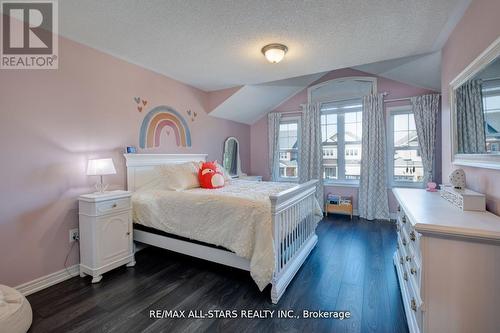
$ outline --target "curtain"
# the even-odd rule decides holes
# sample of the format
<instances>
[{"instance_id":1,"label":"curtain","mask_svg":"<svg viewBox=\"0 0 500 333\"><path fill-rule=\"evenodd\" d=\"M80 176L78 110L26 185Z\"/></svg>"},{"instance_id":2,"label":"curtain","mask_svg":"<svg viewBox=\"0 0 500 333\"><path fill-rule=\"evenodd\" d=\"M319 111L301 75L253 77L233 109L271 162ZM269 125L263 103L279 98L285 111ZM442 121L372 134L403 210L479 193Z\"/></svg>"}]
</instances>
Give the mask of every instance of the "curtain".
<instances>
[{"instance_id":1,"label":"curtain","mask_svg":"<svg viewBox=\"0 0 500 333\"><path fill-rule=\"evenodd\" d=\"M301 117L301 134L300 138L301 142L299 146L299 181L302 183L314 179L318 180L316 195L321 208L323 205L324 198L323 185L322 164L321 127L320 120L321 115L320 110L320 103L310 103L302 106L303 110Z\"/></svg>"},{"instance_id":2,"label":"curtain","mask_svg":"<svg viewBox=\"0 0 500 333\"><path fill-rule=\"evenodd\" d=\"M384 116L383 94L364 96L363 99L362 132L361 174L358 199L359 199L358 208L359 216L370 220L377 219L389 219L388 199L386 177L386 138Z\"/></svg>"},{"instance_id":3,"label":"curtain","mask_svg":"<svg viewBox=\"0 0 500 333\"><path fill-rule=\"evenodd\" d=\"M434 166L436 137L436 125L439 108L440 94L430 94L411 98L411 101L420 149L424 173L423 183L424 185L433 180L434 173L433 166Z\"/></svg>"},{"instance_id":4,"label":"curtain","mask_svg":"<svg viewBox=\"0 0 500 333\"><path fill-rule=\"evenodd\" d=\"M279 130L281 117L281 113L268 113L268 131L269 153L269 170L271 177L271 181L278 181L279 177Z\"/></svg>"},{"instance_id":5,"label":"curtain","mask_svg":"<svg viewBox=\"0 0 500 333\"><path fill-rule=\"evenodd\" d=\"M485 124L482 99L482 80L468 80L456 90L456 116L458 153L486 153Z\"/></svg>"}]
</instances>

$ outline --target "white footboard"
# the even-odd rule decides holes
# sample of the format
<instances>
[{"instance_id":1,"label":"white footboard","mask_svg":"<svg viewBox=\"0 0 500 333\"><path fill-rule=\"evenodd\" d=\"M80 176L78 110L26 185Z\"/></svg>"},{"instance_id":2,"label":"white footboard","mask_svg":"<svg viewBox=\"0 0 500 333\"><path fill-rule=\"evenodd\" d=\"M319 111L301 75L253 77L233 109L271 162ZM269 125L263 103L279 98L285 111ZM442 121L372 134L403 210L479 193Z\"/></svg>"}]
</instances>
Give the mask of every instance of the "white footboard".
<instances>
[{"instance_id":1,"label":"white footboard","mask_svg":"<svg viewBox=\"0 0 500 333\"><path fill-rule=\"evenodd\" d=\"M316 204L315 197L317 180L313 180L306 183L301 184L293 188L270 197L272 208L273 234L275 251L275 270L272 283L271 298L273 303L276 304L299 269L317 242L317 236L315 232L316 226L314 212Z\"/></svg>"}]
</instances>

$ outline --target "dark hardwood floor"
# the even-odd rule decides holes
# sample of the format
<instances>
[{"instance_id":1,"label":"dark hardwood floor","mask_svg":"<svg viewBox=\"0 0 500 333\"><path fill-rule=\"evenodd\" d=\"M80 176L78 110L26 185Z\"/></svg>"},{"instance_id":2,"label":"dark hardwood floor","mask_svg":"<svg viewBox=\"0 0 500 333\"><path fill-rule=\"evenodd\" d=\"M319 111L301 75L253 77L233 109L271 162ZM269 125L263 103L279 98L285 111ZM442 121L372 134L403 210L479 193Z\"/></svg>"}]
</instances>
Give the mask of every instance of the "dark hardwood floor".
<instances>
[{"instance_id":1,"label":"dark hardwood floor","mask_svg":"<svg viewBox=\"0 0 500 333\"><path fill-rule=\"evenodd\" d=\"M193 258L152 247L140 251L136 257L137 265L133 268L122 267L106 274L100 284L92 285L89 277L84 278L76 277L39 292L28 297L34 313L32 332L247 332L408 332L403 306L392 258L396 245L395 225L388 222L371 222L355 218L351 222L347 217L335 216L323 220L318 227L319 242L288 288L284 296L276 306L270 302L270 287L261 293L247 272ZM351 312L351 318L342 320L325 319L153 319L149 317L150 310L218 310L226 310L293 310L299 314L304 310L343 310Z\"/></svg>"}]
</instances>

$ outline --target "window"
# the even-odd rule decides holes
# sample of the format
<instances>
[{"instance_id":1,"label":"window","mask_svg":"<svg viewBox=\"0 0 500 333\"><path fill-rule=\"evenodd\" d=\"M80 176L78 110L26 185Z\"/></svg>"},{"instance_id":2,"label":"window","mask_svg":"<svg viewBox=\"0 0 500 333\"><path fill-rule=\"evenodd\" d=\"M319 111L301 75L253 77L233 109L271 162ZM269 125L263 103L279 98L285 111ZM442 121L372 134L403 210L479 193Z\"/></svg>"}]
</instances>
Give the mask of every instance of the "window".
<instances>
[{"instance_id":1,"label":"window","mask_svg":"<svg viewBox=\"0 0 500 333\"><path fill-rule=\"evenodd\" d=\"M299 129L299 122L298 118L293 118L289 117L282 120L280 124L279 135L279 176L281 180L285 181L298 180L298 159Z\"/></svg>"},{"instance_id":2,"label":"window","mask_svg":"<svg viewBox=\"0 0 500 333\"><path fill-rule=\"evenodd\" d=\"M388 137L389 168L391 185L396 187L399 186L421 186L423 179L423 167L413 113L410 106L391 108L390 115Z\"/></svg>"},{"instance_id":3,"label":"window","mask_svg":"<svg viewBox=\"0 0 500 333\"><path fill-rule=\"evenodd\" d=\"M483 81L483 105L485 121L486 149L488 153L493 152L500 152L500 79L491 79Z\"/></svg>"},{"instance_id":4,"label":"window","mask_svg":"<svg viewBox=\"0 0 500 333\"><path fill-rule=\"evenodd\" d=\"M357 98L348 100L327 103L323 103L321 107L321 119L323 162L323 176L326 182L335 182L358 183L360 176L361 153L362 115L362 100Z\"/></svg>"}]
</instances>

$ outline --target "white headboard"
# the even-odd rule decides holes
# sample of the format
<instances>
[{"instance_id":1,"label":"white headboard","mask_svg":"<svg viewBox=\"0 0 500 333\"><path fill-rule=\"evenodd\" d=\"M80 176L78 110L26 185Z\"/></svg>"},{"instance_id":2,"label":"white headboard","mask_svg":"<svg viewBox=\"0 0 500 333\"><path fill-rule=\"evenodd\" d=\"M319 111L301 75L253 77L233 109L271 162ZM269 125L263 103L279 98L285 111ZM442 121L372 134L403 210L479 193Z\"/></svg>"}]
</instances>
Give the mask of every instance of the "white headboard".
<instances>
[{"instance_id":1,"label":"white headboard","mask_svg":"<svg viewBox=\"0 0 500 333\"><path fill-rule=\"evenodd\" d=\"M206 161L207 154L124 154L126 160L127 174L127 189L132 192L135 191L152 180L155 175L156 174L152 172L155 166L165 164L176 163L180 163L192 161Z\"/></svg>"}]
</instances>

